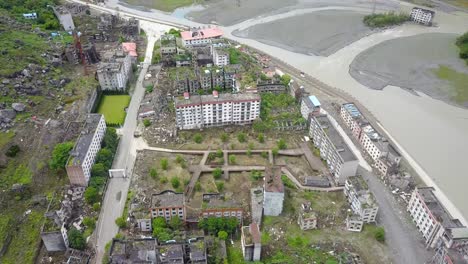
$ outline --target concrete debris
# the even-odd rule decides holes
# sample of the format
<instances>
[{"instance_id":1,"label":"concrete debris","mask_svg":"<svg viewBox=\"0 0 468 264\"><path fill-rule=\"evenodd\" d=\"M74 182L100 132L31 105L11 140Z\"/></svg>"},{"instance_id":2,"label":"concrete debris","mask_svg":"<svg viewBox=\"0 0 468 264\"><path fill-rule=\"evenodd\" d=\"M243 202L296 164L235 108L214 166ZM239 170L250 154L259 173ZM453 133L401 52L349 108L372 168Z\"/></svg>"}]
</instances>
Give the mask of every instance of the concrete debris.
<instances>
[{"instance_id":1,"label":"concrete debris","mask_svg":"<svg viewBox=\"0 0 468 264\"><path fill-rule=\"evenodd\" d=\"M24 69L22 72L22 74L23 76L28 78L32 76L31 75L29 71L30 70Z\"/></svg>"},{"instance_id":2,"label":"concrete debris","mask_svg":"<svg viewBox=\"0 0 468 264\"><path fill-rule=\"evenodd\" d=\"M8 123L13 121L14 120L16 116L16 112L12 109L3 109L1 110L0 111L0 122Z\"/></svg>"},{"instance_id":3,"label":"concrete debris","mask_svg":"<svg viewBox=\"0 0 468 264\"><path fill-rule=\"evenodd\" d=\"M16 112L22 112L24 111L26 106L22 103L14 103L13 102L12 107Z\"/></svg>"}]
</instances>

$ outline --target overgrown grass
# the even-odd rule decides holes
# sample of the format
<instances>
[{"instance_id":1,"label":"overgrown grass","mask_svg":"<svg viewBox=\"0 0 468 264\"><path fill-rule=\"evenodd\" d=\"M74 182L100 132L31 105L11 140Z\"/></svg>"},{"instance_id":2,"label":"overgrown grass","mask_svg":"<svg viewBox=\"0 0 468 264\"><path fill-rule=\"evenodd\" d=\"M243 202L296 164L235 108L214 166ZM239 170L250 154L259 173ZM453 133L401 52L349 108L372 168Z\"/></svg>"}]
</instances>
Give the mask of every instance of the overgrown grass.
<instances>
[{"instance_id":1,"label":"overgrown grass","mask_svg":"<svg viewBox=\"0 0 468 264\"><path fill-rule=\"evenodd\" d=\"M99 83L98 82L94 77L95 76L81 76L79 77L73 78L70 83L69 83L63 88L67 91L71 92L72 96L68 98L65 99L65 103L71 103L77 100L85 99L87 95L92 89L97 87Z\"/></svg>"},{"instance_id":2,"label":"overgrown grass","mask_svg":"<svg viewBox=\"0 0 468 264\"><path fill-rule=\"evenodd\" d=\"M386 27L388 26L399 25L405 22L410 20L410 16L409 15L404 13L396 14L393 12L388 12L390 13L385 13L366 15L363 20L364 24L372 28Z\"/></svg>"},{"instance_id":3,"label":"overgrown grass","mask_svg":"<svg viewBox=\"0 0 468 264\"><path fill-rule=\"evenodd\" d=\"M160 0L156 1L152 0L124 0L129 4L139 6L144 6L150 8L161 10L167 12L171 12L180 7L188 6L194 3L194 1L192 0ZM201 2L203 1L199 1L197 2Z\"/></svg>"},{"instance_id":4,"label":"overgrown grass","mask_svg":"<svg viewBox=\"0 0 468 264\"><path fill-rule=\"evenodd\" d=\"M28 64L32 63L42 65L46 64L46 60L40 55L45 52L50 48L47 42L41 37L35 34L19 30L13 30L4 25L5 26L0 25L0 51L3 53L0 57L0 76L9 76L24 69Z\"/></svg>"},{"instance_id":5,"label":"overgrown grass","mask_svg":"<svg viewBox=\"0 0 468 264\"><path fill-rule=\"evenodd\" d=\"M468 74L459 72L445 65L441 65L438 69L434 69L433 71L439 79L446 80L450 83L454 90L455 94L452 98L456 103L463 104L468 102Z\"/></svg>"},{"instance_id":6,"label":"overgrown grass","mask_svg":"<svg viewBox=\"0 0 468 264\"><path fill-rule=\"evenodd\" d=\"M124 123L126 115L125 109L129 104L131 99L129 95L103 95L100 103L97 112L104 115L107 124L114 125L121 125Z\"/></svg>"},{"instance_id":7,"label":"overgrown grass","mask_svg":"<svg viewBox=\"0 0 468 264\"><path fill-rule=\"evenodd\" d=\"M0 149L1 149L6 145L14 138L15 134L13 131L8 131L10 132L0 132Z\"/></svg>"},{"instance_id":8,"label":"overgrown grass","mask_svg":"<svg viewBox=\"0 0 468 264\"><path fill-rule=\"evenodd\" d=\"M27 184L31 183L32 177L32 173L31 171L26 165L22 164L18 164L14 161L13 160L8 163L8 164L6 168L0 173L0 188L8 188L12 186L12 185L16 183L21 184Z\"/></svg>"}]
</instances>

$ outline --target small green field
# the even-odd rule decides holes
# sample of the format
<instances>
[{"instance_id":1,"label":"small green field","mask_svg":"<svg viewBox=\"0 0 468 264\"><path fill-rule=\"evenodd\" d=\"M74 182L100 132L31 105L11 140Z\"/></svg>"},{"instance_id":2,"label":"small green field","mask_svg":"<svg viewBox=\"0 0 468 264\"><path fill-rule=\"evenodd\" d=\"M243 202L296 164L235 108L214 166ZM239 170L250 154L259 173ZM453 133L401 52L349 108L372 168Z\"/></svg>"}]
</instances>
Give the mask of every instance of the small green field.
<instances>
[{"instance_id":1,"label":"small green field","mask_svg":"<svg viewBox=\"0 0 468 264\"><path fill-rule=\"evenodd\" d=\"M131 5L139 6L143 6L149 8L156 9L167 12L171 12L180 7L188 6L193 4L194 3L199 3L204 1L198 0L199 1L187 0L125 0L123 1Z\"/></svg>"},{"instance_id":2,"label":"small green field","mask_svg":"<svg viewBox=\"0 0 468 264\"><path fill-rule=\"evenodd\" d=\"M455 70L447 66L441 65L438 69L434 69L433 71L439 79L445 80L449 81L451 85L455 90L455 94L452 99L456 102L460 104L465 104L468 100L468 74L463 73Z\"/></svg>"},{"instance_id":3,"label":"small green field","mask_svg":"<svg viewBox=\"0 0 468 264\"><path fill-rule=\"evenodd\" d=\"M111 125L123 125L126 115L125 108L129 105L131 97L128 95L103 95L100 102L97 112L104 115L106 122L106 124Z\"/></svg>"}]
</instances>

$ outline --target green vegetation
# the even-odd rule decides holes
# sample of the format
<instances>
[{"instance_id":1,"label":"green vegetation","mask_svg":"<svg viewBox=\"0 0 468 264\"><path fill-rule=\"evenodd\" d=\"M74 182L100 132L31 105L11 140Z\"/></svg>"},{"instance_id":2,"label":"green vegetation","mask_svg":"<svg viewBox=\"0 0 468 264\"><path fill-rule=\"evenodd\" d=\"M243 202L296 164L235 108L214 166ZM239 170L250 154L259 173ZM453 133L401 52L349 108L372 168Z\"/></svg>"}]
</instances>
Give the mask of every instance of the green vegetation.
<instances>
[{"instance_id":1,"label":"green vegetation","mask_svg":"<svg viewBox=\"0 0 468 264\"><path fill-rule=\"evenodd\" d=\"M375 230L374 231L374 237L377 241L382 243L385 242L385 231L383 227L379 227Z\"/></svg>"},{"instance_id":2,"label":"green vegetation","mask_svg":"<svg viewBox=\"0 0 468 264\"><path fill-rule=\"evenodd\" d=\"M170 240L172 239L174 235L174 231L178 230L183 226L183 222L177 217L172 217L169 222L169 226L168 226L164 217L157 217L152 220L153 236L157 238L160 241L165 241Z\"/></svg>"},{"instance_id":3,"label":"green vegetation","mask_svg":"<svg viewBox=\"0 0 468 264\"><path fill-rule=\"evenodd\" d=\"M229 138L227 134L226 133L222 133L220 137L221 141L224 143L226 143L227 142Z\"/></svg>"},{"instance_id":4,"label":"green vegetation","mask_svg":"<svg viewBox=\"0 0 468 264\"><path fill-rule=\"evenodd\" d=\"M299 109L299 105L296 103L295 98L288 94L281 94L265 93L261 95L262 100L261 103L261 109L260 116L261 120L256 120L253 125L254 130L257 132L264 132L274 127L274 121L291 121L296 124L297 123L305 122L304 118L301 115Z\"/></svg>"},{"instance_id":5,"label":"green vegetation","mask_svg":"<svg viewBox=\"0 0 468 264\"><path fill-rule=\"evenodd\" d=\"M168 161L168 159L166 158L162 158L160 161L160 165L162 170L167 170L168 168L168 164L169 166Z\"/></svg>"},{"instance_id":6,"label":"green vegetation","mask_svg":"<svg viewBox=\"0 0 468 264\"><path fill-rule=\"evenodd\" d=\"M150 93L153 92L154 88L153 89L153 85L149 85L145 87L146 93Z\"/></svg>"},{"instance_id":7,"label":"green vegetation","mask_svg":"<svg viewBox=\"0 0 468 264\"><path fill-rule=\"evenodd\" d=\"M213 171L213 175L214 179L220 179L222 175L223 172L221 168L215 168Z\"/></svg>"},{"instance_id":8,"label":"green vegetation","mask_svg":"<svg viewBox=\"0 0 468 264\"><path fill-rule=\"evenodd\" d=\"M239 224L238 219L234 217L209 217L199 221L198 227L206 231L211 234L217 234L221 231L225 231L226 233L231 234L236 230Z\"/></svg>"},{"instance_id":9,"label":"green vegetation","mask_svg":"<svg viewBox=\"0 0 468 264\"><path fill-rule=\"evenodd\" d=\"M131 99L129 95L103 95L100 102L97 112L104 115L107 125L112 126L118 126L123 124L125 119L126 114L125 109L129 104Z\"/></svg>"},{"instance_id":10,"label":"green vegetation","mask_svg":"<svg viewBox=\"0 0 468 264\"><path fill-rule=\"evenodd\" d=\"M231 64L238 64L240 60L239 59L240 55L241 57L241 52L237 49L233 47L232 47L228 49L229 57L230 55L229 59Z\"/></svg>"},{"instance_id":11,"label":"green vegetation","mask_svg":"<svg viewBox=\"0 0 468 264\"><path fill-rule=\"evenodd\" d=\"M457 38L456 43L459 49L459 57L460 57L462 60L463 58L468 65L468 31L461 36Z\"/></svg>"},{"instance_id":12,"label":"green vegetation","mask_svg":"<svg viewBox=\"0 0 468 264\"><path fill-rule=\"evenodd\" d=\"M143 123L145 127L149 127L151 125L151 121L149 119L145 119L144 118Z\"/></svg>"},{"instance_id":13,"label":"green vegetation","mask_svg":"<svg viewBox=\"0 0 468 264\"><path fill-rule=\"evenodd\" d=\"M68 232L69 246L72 248L82 250L84 249L86 245L86 241L84 236L83 235L80 231L73 227Z\"/></svg>"},{"instance_id":14,"label":"green vegetation","mask_svg":"<svg viewBox=\"0 0 468 264\"><path fill-rule=\"evenodd\" d=\"M126 2L131 5L142 6L144 6L150 8L161 10L167 12L171 12L180 7L188 6L194 3L193 2L192 0L161 0L157 1L137 0L127 0L124 2Z\"/></svg>"},{"instance_id":15,"label":"green vegetation","mask_svg":"<svg viewBox=\"0 0 468 264\"><path fill-rule=\"evenodd\" d=\"M228 160L229 158L229 163L232 164L236 164L236 156L234 155L229 155Z\"/></svg>"},{"instance_id":16,"label":"green vegetation","mask_svg":"<svg viewBox=\"0 0 468 264\"><path fill-rule=\"evenodd\" d=\"M241 143L247 142L246 141L246 134L242 132L238 134L237 137L238 141Z\"/></svg>"},{"instance_id":17,"label":"green vegetation","mask_svg":"<svg viewBox=\"0 0 468 264\"><path fill-rule=\"evenodd\" d=\"M218 193L223 192L224 188L224 182L220 181L216 181L216 184L215 182L218 192L220 192Z\"/></svg>"},{"instance_id":18,"label":"green vegetation","mask_svg":"<svg viewBox=\"0 0 468 264\"><path fill-rule=\"evenodd\" d=\"M203 137L200 133L196 133L193 138L194 141L198 144L202 143L203 139Z\"/></svg>"},{"instance_id":19,"label":"green vegetation","mask_svg":"<svg viewBox=\"0 0 468 264\"><path fill-rule=\"evenodd\" d=\"M272 150L272 154L275 158L279 153L279 149L276 147L275 146Z\"/></svg>"},{"instance_id":20,"label":"green vegetation","mask_svg":"<svg viewBox=\"0 0 468 264\"><path fill-rule=\"evenodd\" d=\"M65 142L56 145L52 153L52 157L50 161L49 165L51 169L56 170L65 169L66 164L69 157L69 152L73 149L74 143L72 142Z\"/></svg>"},{"instance_id":21,"label":"green vegetation","mask_svg":"<svg viewBox=\"0 0 468 264\"><path fill-rule=\"evenodd\" d=\"M252 179L255 181L257 181L263 178L262 172L260 171L252 170L250 174Z\"/></svg>"},{"instance_id":22,"label":"green vegetation","mask_svg":"<svg viewBox=\"0 0 468 264\"><path fill-rule=\"evenodd\" d=\"M283 74L280 79L281 79L281 83L285 86L287 87L289 84L291 80L291 76L287 74Z\"/></svg>"},{"instance_id":23,"label":"green vegetation","mask_svg":"<svg viewBox=\"0 0 468 264\"><path fill-rule=\"evenodd\" d=\"M434 69L433 71L439 79L446 80L449 82L454 89L455 94L452 98L456 103L463 104L468 102L468 74L459 72L447 66L441 65L438 69Z\"/></svg>"},{"instance_id":24,"label":"green vegetation","mask_svg":"<svg viewBox=\"0 0 468 264\"><path fill-rule=\"evenodd\" d=\"M396 25L399 25L405 22L410 20L410 16L409 15L404 13L396 14L393 12L388 12L390 13L385 13L366 15L363 20L364 24L372 28L384 27Z\"/></svg>"},{"instance_id":25,"label":"green vegetation","mask_svg":"<svg viewBox=\"0 0 468 264\"><path fill-rule=\"evenodd\" d=\"M223 240L227 240L228 236L228 233L224 231L219 231L217 236L219 236L217 237Z\"/></svg>"},{"instance_id":26,"label":"green vegetation","mask_svg":"<svg viewBox=\"0 0 468 264\"><path fill-rule=\"evenodd\" d=\"M173 28L171 28L168 33L169 34L174 35L176 37L181 37L181 34L182 30L178 30Z\"/></svg>"},{"instance_id":27,"label":"green vegetation","mask_svg":"<svg viewBox=\"0 0 468 264\"><path fill-rule=\"evenodd\" d=\"M176 189L179 188L180 184L180 179L177 177L172 177L171 179L171 183L172 187Z\"/></svg>"},{"instance_id":28,"label":"green vegetation","mask_svg":"<svg viewBox=\"0 0 468 264\"><path fill-rule=\"evenodd\" d=\"M115 221L116 225L120 228L126 228L127 224L125 217L121 216L122 217L118 217Z\"/></svg>"},{"instance_id":29,"label":"green vegetation","mask_svg":"<svg viewBox=\"0 0 468 264\"><path fill-rule=\"evenodd\" d=\"M15 137L15 133L12 131L8 131L10 132L0 132L0 149L1 149L6 145Z\"/></svg>"},{"instance_id":30,"label":"green vegetation","mask_svg":"<svg viewBox=\"0 0 468 264\"><path fill-rule=\"evenodd\" d=\"M17 0L2 0L0 3L0 8L8 10L16 19L26 23L32 23L33 25L37 25L43 29L52 30L59 29L60 25L53 12L49 5L52 6L60 4L58 0L43 0L39 1ZM35 20L27 20L23 18L22 13L31 13L33 12L37 13L38 18Z\"/></svg>"},{"instance_id":31,"label":"green vegetation","mask_svg":"<svg viewBox=\"0 0 468 264\"><path fill-rule=\"evenodd\" d=\"M8 149L5 153L5 155L12 158L16 156L20 151L20 147L17 145L13 145L8 148Z\"/></svg>"},{"instance_id":32,"label":"green vegetation","mask_svg":"<svg viewBox=\"0 0 468 264\"><path fill-rule=\"evenodd\" d=\"M287 147L286 141L282 138L280 139L279 139L277 143L277 147L282 150L286 149Z\"/></svg>"},{"instance_id":33,"label":"green vegetation","mask_svg":"<svg viewBox=\"0 0 468 264\"><path fill-rule=\"evenodd\" d=\"M296 185L294 184L292 180L291 180L285 175L281 175L281 178L283 183L285 187L293 189L296 189Z\"/></svg>"},{"instance_id":34,"label":"green vegetation","mask_svg":"<svg viewBox=\"0 0 468 264\"><path fill-rule=\"evenodd\" d=\"M264 134L263 133L259 133L257 137L257 138L259 142L260 143L264 143L265 141Z\"/></svg>"}]
</instances>

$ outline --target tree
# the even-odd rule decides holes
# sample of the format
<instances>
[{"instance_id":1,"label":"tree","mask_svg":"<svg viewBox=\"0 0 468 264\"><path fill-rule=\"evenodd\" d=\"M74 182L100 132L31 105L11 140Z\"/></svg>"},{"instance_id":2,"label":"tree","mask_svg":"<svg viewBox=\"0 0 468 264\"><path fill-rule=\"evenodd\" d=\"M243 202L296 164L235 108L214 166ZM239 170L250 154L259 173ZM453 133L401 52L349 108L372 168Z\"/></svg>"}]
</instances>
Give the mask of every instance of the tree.
<instances>
[{"instance_id":1,"label":"tree","mask_svg":"<svg viewBox=\"0 0 468 264\"><path fill-rule=\"evenodd\" d=\"M168 162L167 158L164 158L160 160L160 163L161 169L166 170L168 169Z\"/></svg>"},{"instance_id":2,"label":"tree","mask_svg":"<svg viewBox=\"0 0 468 264\"><path fill-rule=\"evenodd\" d=\"M108 172L102 163L97 163L93 165L91 169L91 176L94 177L106 177L108 176Z\"/></svg>"},{"instance_id":3,"label":"tree","mask_svg":"<svg viewBox=\"0 0 468 264\"><path fill-rule=\"evenodd\" d=\"M174 177L172 178L171 179L171 183L172 187L176 189L177 188L180 186L180 181L178 177Z\"/></svg>"},{"instance_id":4,"label":"tree","mask_svg":"<svg viewBox=\"0 0 468 264\"><path fill-rule=\"evenodd\" d=\"M83 220L83 224L88 228L94 229L96 224L96 222L94 218L88 217L84 217Z\"/></svg>"},{"instance_id":5,"label":"tree","mask_svg":"<svg viewBox=\"0 0 468 264\"><path fill-rule=\"evenodd\" d=\"M154 218L152 221L152 227L153 229L160 228L166 228L167 226L166 221L164 217L159 216L159 217Z\"/></svg>"},{"instance_id":6,"label":"tree","mask_svg":"<svg viewBox=\"0 0 468 264\"><path fill-rule=\"evenodd\" d=\"M183 223L182 222L178 216L175 216L171 217L171 218L169 222L169 226L170 226L172 230L178 230L182 227Z\"/></svg>"},{"instance_id":7,"label":"tree","mask_svg":"<svg viewBox=\"0 0 468 264\"><path fill-rule=\"evenodd\" d=\"M86 243L85 239L83 235L80 231L73 227L68 231L68 235L69 245L70 247L75 249L82 250L85 248L86 244Z\"/></svg>"},{"instance_id":8,"label":"tree","mask_svg":"<svg viewBox=\"0 0 468 264\"><path fill-rule=\"evenodd\" d=\"M280 150L276 147L272 149L272 155L276 157L278 155L279 151Z\"/></svg>"},{"instance_id":9,"label":"tree","mask_svg":"<svg viewBox=\"0 0 468 264\"><path fill-rule=\"evenodd\" d=\"M246 134L241 132L241 134L240 132L237 136L238 141L241 143L245 142L246 140Z\"/></svg>"},{"instance_id":10,"label":"tree","mask_svg":"<svg viewBox=\"0 0 468 264\"><path fill-rule=\"evenodd\" d=\"M223 172L221 168L215 168L213 171L213 175L214 179L220 179L222 175Z\"/></svg>"},{"instance_id":11,"label":"tree","mask_svg":"<svg viewBox=\"0 0 468 264\"><path fill-rule=\"evenodd\" d=\"M225 239L226 241L228 237L228 233L224 231L219 231L218 234L218 238L219 238L225 241Z\"/></svg>"},{"instance_id":12,"label":"tree","mask_svg":"<svg viewBox=\"0 0 468 264\"><path fill-rule=\"evenodd\" d=\"M236 164L236 157L233 155L229 155L229 163L232 164Z\"/></svg>"},{"instance_id":13,"label":"tree","mask_svg":"<svg viewBox=\"0 0 468 264\"><path fill-rule=\"evenodd\" d=\"M383 227L378 227L374 232L374 236L377 241L382 243L385 242L385 231Z\"/></svg>"},{"instance_id":14,"label":"tree","mask_svg":"<svg viewBox=\"0 0 468 264\"><path fill-rule=\"evenodd\" d=\"M87 188L84 193L84 197L87 203L91 205L99 201L99 193L97 189L95 187L91 186Z\"/></svg>"},{"instance_id":15,"label":"tree","mask_svg":"<svg viewBox=\"0 0 468 264\"><path fill-rule=\"evenodd\" d=\"M224 143L226 143L228 140L228 135L226 133L222 133L220 139L221 137L221 141Z\"/></svg>"},{"instance_id":16,"label":"tree","mask_svg":"<svg viewBox=\"0 0 468 264\"><path fill-rule=\"evenodd\" d=\"M154 179L156 179L158 177L158 173L156 169L157 168L151 168L150 171L150 176Z\"/></svg>"},{"instance_id":17,"label":"tree","mask_svg":"<svg viewBox=\"0 0 468 264\"><path fill-rule=\"evenodd\" d=\"M261 171L252 170L251 173L251 178L256 181L262 178L263 178Z\"/></svg>"},{"instance_id":18,"label":"tree","mask_svg":"<svg viewBox=\"0 0 468 264\"><path fill-rule=\"evenodd\" d=\"M116 225L120 228L126 228L127 224L127 223L125 218L121 216L122 217L118 217L115 221Z\"/></svg>"},{"instance_id":19,"label":"tree","mask_svg":"<svg viewBox=\"0 0 468 264\"><path fill-rule=\"evenodd\" d=\"M216 153L216 155L218 158L222 158L223 156L223 151L220 149L218 149Z\"/></svg>"},{"instance_id":20,"label":"tree","mask_svg":"<svg viewBox=\"0 0 468 264\"><path fill-rule=\"evenodd\" d=\"M291 80L291 76L290 76L287 74L283 74L281 77L281 82L284 86L288 86Z\"/></svg>"},{"instance_id":21,"label":"tree","mask_svg":"<svg viewBox=\"0 0 468 264\"><path fill-rule=\"evenodd\" d=\"M6 152L5 153L6 156L11 157L15 157L20 150L20 147L19 146L15 144L15 145L10 146Z\"/></svg>"},{"instance_id":22,"label":"tree","mask_svg":"<svg viewBox=\"0 0 468 264\"><path fill-rule=\"evenodd\" d=\"M264 138L264 134L263 133L259 133L257 137L257 138L260 143L264 143L265 139Z\"/></svg>"},{"instance_id":23,"label":"tree","mask_svg":"<svg viewBox=\"0 0 468 264\"><path fill-rule=\"evenodd\" d=\"M168 229L164 228L156 228L154 229L153 230L153 236L158 238L158 241L164 242L172 239L172 235L169 231Z\"/></svg>"},{"instance_id":24,"label":"tree","mask_svg":"<svg viewBox=\"0 0 468 264\"><path fill-rule=\"evenodd\" d=\"M106 148L114 152L117 148L118 144L118 136L116 132L116 129L112 127L107 127L106 132L103 139L102 146L104 148Z\"/></svg>"},{"instance_id":25,"label":"tree","mask_svg":"<svg viewBox=\"0 0 468 264\"><path fill-rule=\"evenodd\" d=\"M151 125L151 121L149 119L145 119L144 118L143 123L145 127L149 127Z\"/></svg>"},{"instance_id":26,"label":"tree","mask_svg":"<svg viewBox=\"0 0 468 264\"><path fill-rule=\"evenodd\" d=\"M202 143L203 139L203 137L200 133L196 133L193 138L196 143L198 144Z\"/></svg>"},{"instance_id":27,"label":"tree","mask_svg":"<svg viewBox=\"0 0 468 264\"><path fill-rule=\"evenodd\" d=\"M106 169L110 169L112 165L113 159L113 154L110 149L106 148L102 148L97 154L95 163L99 163L103 164Z\"/></svg>"},{"instance_id":28,"label":"tree","mask_svg":"<svg viewBox=\"0 0 468 264\"><path fill-rule=\"evenodd\" d=\"M69 152L73 149L73 145L75 145L71 142L63 142L65 143L60 143L55 146L53 151L52 153L52 157L49 164L50 168L55 170L64 169L67 161L69 157Z\"/></svg>"},{"instance_id":29,"label":"tree","mask_svg":"<svg viewBox=\"0 0 468 264\"><path fill-rule=\"evenodd\" d=\"M282 150L287 148L287 145L284 139L280 138L282 139L278 140L277 144L278 148Z\"/></svg>"},{"instance_id":30,"label":"tree","mask_svg":"<svg viewBox=\"0 0 468 264\"><path fill-rule=\"evenodd\" d=\"M217 181L216 184L216 186L218 190L218 192L222 192L224 189L224 182L220 181Z\"/></svg>"},{"instance_id":31,"label":"tree","mask_svg":"<svg viewBox=\"0 0 468 264\"><path fill-rule=\"evenodd\" d=\"M92 207L94 211L98 212L100 210L101 206L99 202L95 202L97 203L94 203Z\"/></svg>"}]
</instances>

